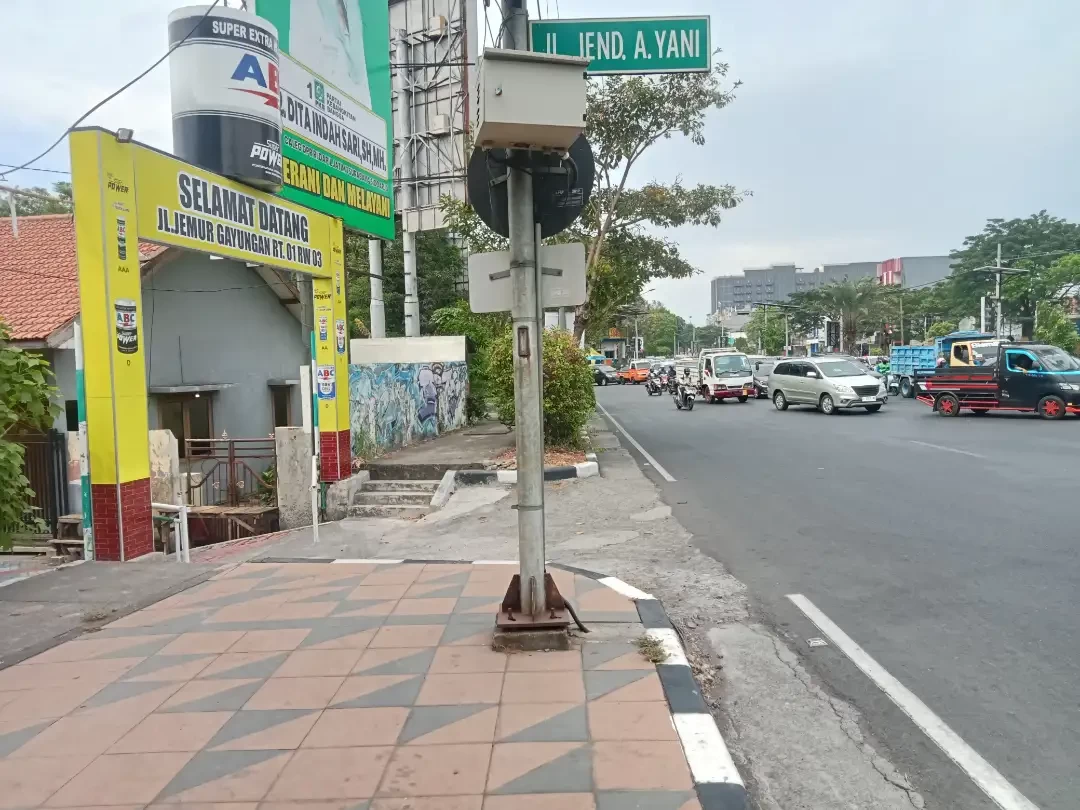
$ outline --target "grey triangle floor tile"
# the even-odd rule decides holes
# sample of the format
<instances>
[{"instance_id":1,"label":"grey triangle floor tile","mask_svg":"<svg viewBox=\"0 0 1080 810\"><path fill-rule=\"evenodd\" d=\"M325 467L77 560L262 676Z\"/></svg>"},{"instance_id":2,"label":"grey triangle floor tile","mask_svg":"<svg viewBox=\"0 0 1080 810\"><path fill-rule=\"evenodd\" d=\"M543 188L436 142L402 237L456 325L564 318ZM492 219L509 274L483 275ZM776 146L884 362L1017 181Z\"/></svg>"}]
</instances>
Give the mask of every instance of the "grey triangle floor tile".
<instances>
[{"instance_id":1,"label":"grey triangle floor tile","mask_svg":"<svg viewBox=\"0 0 1080 810\"><path fill-rule=\"evenodd\" d=\"M608 587L597 580L590 577L586 577L579 574L574 574L574 589L576 594L579 598L584 594L595 590L599 588L604 588Z\"/></svg>"},{"instance_id":2,"label":"grey triangle floor tile","mask_svg":"<svg viewBox=\"0 0 1080 810\"><path fill-rule=\"evenodd\" d=\"M396 707L413 706L424 681L423 676L416 676L406 681L375 691L354 699L334 704L330 708Z\"/></svg>"},{"instance_id":3,"label":"grey triangle floor tile","mask_svg":"<svg viewBox=\"0 0 1080 810\"><path fill-rule=\"evenodd\" d=\"M617 641L607 642L587 642L582 645L583 668L587 670L594 669L623 655L637 650L636 646L628 642ZM649 663L642 657L642 668L649 668Z\"/></svg>"},{"instance_id":4,"label":"grey triangle floor tile","mask_svg":"<svg viewBox=\"0 0 1080 810\"><path fill-rule=\"evenodd\" d=\"M243 684L203 698L198 699L165 709L159 709L160 712L188 712L240 710L262 685L263 681L256 681L250 684Z\"/></svg>"},{"instance_id":5,"label":"grey triangle floor tile","mask_svg":"<svg viewBox=\"0 0 1080 810\"><path fill-rule=\"evenodd\" d=\"M586 709L584 705L580 705L524 729L499 742L587 742L589 738L588 733Z\"/></svg>"},{"instance_id":6,"label":"grey triangle floor tile","mask_svg":"<svg viewBox=\"0 0 1080 810\"><path fill-rule=\"evenodd\" d=\"M597 810L678 810L687 802L696 797L694 791L601 791L597 793Z\"/></svg>"},{"instance_id":7,"label":"grey triangle floor tile","mask_svg":"<svg viewBox=\"0 0 1080 810\"><path fill-rule=\"evenodd\" d=\"M215 747L270 728L306 715L315 713L309 710L250 710L238 711L222 726L214 737L206 744L205 749L209 750Z\"/></svg>"},{"instance_id":8,"label":"grey triangle floor tile","mask_svg":"<svg viewBox=\"0 0 1080 810\"><path fill-rule=\"evenodd\" d=\"M361 599L357 600L342 600L335 608L331 616L344 613L349 613L396 600L378 599ZM379 616L377 617L370 617L377 619L381 622L385 617ZM360 619L365 619L369 617L354 617Z\"/></svg>"},{"instance_id":9,"label":"grey triangle floor tile","mask_svg":"<svg viewBox=\"0 0 1080 810\"><path fill-rule=\"evenodd\" d=\"M115 682L106 686L83 704L83 708L96 708L109 705L129 698L136 697L161 688L165 685L161 682Z\"/></svg>"},{"instance_id":10,"label":"grey triangle floor tile","mask_svg":"<svg viewBox=\"0 0 1080 810\"><path fill-rule=\"evenodd\" d=\"M366 669L355 674L364 676L377 675L422 675L427 673L435 654L435 648L428 648L418 653L385 663L371 669Z\"/></svg>"},{"instance_id":11,"label":"grey triangle floor tile","mask_svg":"<svg viewBox=\"0 0 1080 810\"><path fill-rule=\"evenodd\" d=\"M453 616L440 640L440 645L446 645L483 632L491 632L494 627L494 617L489 615L477 614L468 616L468 620L462 621L460 616Z\"/></svg>"},{"instance_id":12,"label":"grey triangle floor tile","mask_svg":"<svg viewBox=\"0 0 1080 810\"><path fill-rule=\"evenodd\" d=\"M459 596L464 589L464 582L457 584L445 585L442 582L438 583L419 583L420 585L427 586L438 584L441 586L436 590L426 592L416 597L408 597L411 598L430 598L453 597Z\"/></svg>"},{"instance_id":13,"label":"grey triangle floor tile","mask_svg":"<svg viewBox=\"0 0 1080 810\"><path fill-rule=\"evenodd\" d=\"M469 610L487 604L497 604L501 603L501 598L497 596L472 596L468 597L459 597L453 611L456 616L461 614L470 615L481 615L493 621L494 610L491 615L485 614L464 614Z\"/></svg>"},{"instance_id":14,"label":"grey triangle floor tile","mask_svg":"<svg viewBox=\"0 0 1080 810\"><path fill-rule=\"evenodd\" d=\"M441 614L437 615L390 615L386 617L385 625L438 625L448 623L449 618L449 614Z\"/></svg>"},{"instance_id":15,"label":"grey triangle floor tile","mask_svg":"<svg viewBox=\"0 0 1080 810\"><path fill-rule=\"evenodd\" d=\"M47 720L19 730L5 733L0 733L0 758L5 757L24 745L32 739L51 724L54 720Z\"/></svg>"},{"instance_id":16,"label":"grey triangle floor tile","mask_svg":"<svg viewBox=\"0 0 1080 810\"><path fill-rule=\"evenodd\" d=\"M132 658L153 656L176 637L169 633L167 637L133 645L117 651L97 656L98 659Z\"/></svg>"},{"instance_id":17,"label":"grey triangle floor tile","mask_svg":"<svg viewBox=\"0 0 1080 810\"><path fill-rule=\"evenodd\" d=\"M313 646L379 627L382 625L382 617L349 617L338 622L330 623L325 620L317 625L305 638L301 644L301 648Z\"/></svg>"},{"instance_id":18,"label":"grey triangle floor tile","mask_svg":"<svg viewBox=\"0 0 1080 810\"><path fill-rule=\"evenodd\" d=\"M265 761L282 753L276 750L260 751L206 751L196 754L174 777L158 796L159 801L168 797L232 774Z\"/></svg>"},{"instance_id":19,"label":"grey triangle floor tile","mask_svg":"<svg viewBox=\"0 0 1080 810\"><path fill-rule=\"evenodd\" d=\"M592 750L587 746L580 746L572 751L515 779L492 792L496 794L575 793L589 792L593 790L592 779Z\"/></svg>"},{"instance_id":20,"label":"grey triangle floor tile","mask_svg":"<svg viewBox=\"0 0 1080 810\"><path fill-rule=\"evenodd\" d=\"M290 600L290 603L336 602L343 599L344 595L352 591L352 587L345 586L339 587L335 585L322 586L330 589L323 593L296 600Z\"/></svg>"},{"instance_id":21,"label":"grey triangle floor tile","mask_svg":"<svg viewBox=\"0 0 1080 810\"><path fill-rule=\"evenodd\" d=\"M437 576L433 578L428 578L423 582L413 583L419 585L458 585L463 587L467 582L472 572L470 571L458 571L454 572L449 572L445 575Z\"/></svg>"},{"instance_id":22,"label":"grey triangle floor tile","mask_svg":"<svg viewBox=\"0 0 1080 810\"><path fill-rule=\"evenodd\" d=\"M652 670L613 670L609 671L598 670L584 672L585 685L587 700L594 700L617 689L635 682L651 674Z\"/></svg>"},{"instance_id":23,"label":"grey triangle floor tile","mask_svg":"<svg viewBox=\"0 0 1080 810\"><path fill-rule=\"evenodd\" d=\"M238 574L230 578L237 579L262 579L271 578L280 571L273 565L253 565L245 571Z\"/></svg>"},{"instance_id":24,"label":"grey triangle floor tile","mask_svg":"<svg viewBox=\"0 0 1080 810\"><path fill-rule=\"evenodd\" d=\"M209 654L183 654L167 656L155 656L149 657L125 673L122 678L123 681L128 681L138 677L150 675L160 670L188 663L200 659L206 659L208 664L215 655Z\"/></svg>"},{"instance_id":25,"label":"grey triangle floor tile","mask_svg":"<svg viewBox=\"0 0 1080 810\"><path fill-rule=\"evenodd\" d=\"M467 705L459 705L416 707L412 709L398 739L398 745L403 744L450 724L474 715L480 712L494 707L488 704L471 704Z\"/></svg>"},{"instance_id":26,"label":"grey triangle floor tile","mask_svg":"<svg viewBox=\"0 0 1080 810\"><path fill-rule=\"evenodd\" d=\"M131 636L144 636L150 634L178 634L203 629L202 624L204 619L213 612L213 609L201 609L186 615L165 619L157 623L144 626L136 627L106 628L94 634L94 638L111 638Z\"/></svg>"},{"instance_id":27,"label":"grey triangle floor tile","mask_svg":"<svg viewBox=\"0 0 1080 810\"><path fill-rule=\"evenodd\" d=\"M203 677L208 680L257 678L262 679L269 678L284 662L289 654L285 652L270 655L264 659L242 664L230 669L213 673Z\"/></svg>"}]
</instances>

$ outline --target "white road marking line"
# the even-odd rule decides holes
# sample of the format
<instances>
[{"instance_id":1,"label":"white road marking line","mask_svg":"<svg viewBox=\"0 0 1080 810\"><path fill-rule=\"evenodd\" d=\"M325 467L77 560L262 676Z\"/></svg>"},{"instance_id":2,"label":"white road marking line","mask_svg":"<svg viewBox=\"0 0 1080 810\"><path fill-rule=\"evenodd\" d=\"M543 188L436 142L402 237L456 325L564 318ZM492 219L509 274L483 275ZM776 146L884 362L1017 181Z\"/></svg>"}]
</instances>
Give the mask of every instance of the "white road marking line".
<instances>
[{"instance_id":1,"label":"white road marking line","mask_svg":"<svg viewBox=\"0 0 1080 810\"><path fill-rule=\"evenodd\" d=\"M740 785L744 784L712 716L704 713L675 713L673 717L675 727L678 734L695 783L726 783Z\"/></svg>"},{"instance_id":2,"label":"white road marking line","mask_svg":"<svg viewBox=\"0 0 1080 810\"><path fill-rule=\"evenodd\" d=\"M1025 797L990 764L951 729L934 712L871 657L852 639L802 594L790 594L786 596L869 678L972 779L994 803L1004 810L1038 810L1037 806Z\"/></svg>"},{"instance_id":3,"label":"white road marking line","mask_svg":"<svg viewBox=\"0 0 1080 810\"><path fill-rule=\"evenodd\" d=\"M597 403L597 406L619 432L623 434L626 438L643 456L664 479L669 482L676 482L675 478L641 446L603 406Z\"/></svg>"},{"instance_id":4,"label":"white road marking line","mask_svg":"<svg viewBox=\"0 0 1080 810\"><path fill-rule=\"evenodd\" d=\"M651 628L646 631L646 635L660 644L667 655L666 659L661 663L672 665L690 666L677 631L671 628Z\"/></svg>"},{"instance_id":5,"label":"white road marking line","mask_svg":"<svg viewBox=\"0 0 1080 810\"><path fill-rule=\"evenodd\" d=\"M598 580L601 583L630 599L638 599L653 600L655 597L615 577L605 577Z\"/></svg>"},{"instance_id":6,"label":"white road marking line","mask_svg":"<svg viewBox=\"0 0 1080 810\"><path fill-rule=\"evenodd\" d=\"M944 451L981 459L986 459L986 456L968 451L935 444L916 440L909 440L910 443L921 446Z\"/></svg>"}]
</instances>

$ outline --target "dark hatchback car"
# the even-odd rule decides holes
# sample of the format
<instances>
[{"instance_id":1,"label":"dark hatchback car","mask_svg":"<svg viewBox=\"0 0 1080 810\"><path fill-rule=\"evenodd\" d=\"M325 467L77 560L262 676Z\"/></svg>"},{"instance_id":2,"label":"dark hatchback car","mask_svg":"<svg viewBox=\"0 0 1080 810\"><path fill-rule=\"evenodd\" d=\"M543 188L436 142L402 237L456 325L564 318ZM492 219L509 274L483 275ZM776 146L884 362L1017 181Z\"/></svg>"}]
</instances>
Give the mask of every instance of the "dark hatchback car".
<instances>
[{"instance_id":1,"label":"dark hatchback car","mask_svg":"<svg viewBox=\"0 0 1080 810\"><path fill-rule=\"evenodd\" d=\"M610 366L602 364L595 364L593 367L593 374L594 384L598 385L621 384L623 381L617 374L616 370Z\"/></svg>"}]
</instances>

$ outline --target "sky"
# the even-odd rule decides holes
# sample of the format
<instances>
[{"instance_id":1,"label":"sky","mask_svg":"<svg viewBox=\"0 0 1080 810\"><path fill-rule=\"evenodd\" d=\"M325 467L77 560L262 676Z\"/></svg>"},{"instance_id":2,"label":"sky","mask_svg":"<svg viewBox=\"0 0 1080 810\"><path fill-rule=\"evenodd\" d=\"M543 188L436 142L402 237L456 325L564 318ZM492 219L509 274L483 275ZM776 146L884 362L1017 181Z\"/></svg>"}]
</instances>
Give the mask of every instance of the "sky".
<instances>
[{"instance_id":1,"label":"sky","mask_svg":"<svg viewBox=\"0 0 1080 810\"><path fill-rule=\"evenodd\" d=\"M677 136L654 147L631 174L631 182L727 183L754 193L717 228L684 228L666 232L700 273L691 279L654 281L648 296L702 325L709 310L709 279L738 273L742 267L794 262L798 266L948 253L992 217L1024 217L1039 210L1080 221L1080 161L1076 160L1080 117L1080 47L1080 3L1070 0L1013 1L843 0L809 3L802 0L666 0L664 15L711 15L713 44L743 85L731 107L709 113L704 147ZM166 16L179 0L3 0L0 76L0 163L21 163L51 144L80 113L154 62L167 49ZM135 129L137 139L166 150L172 146L167 62L86 122ZM529 0L532 12L547 17L651 16L657 4L638 0ZM43 185L65 176L23 172L5 178L20 185ZM62 144L36 166L67 170L67 145Z\"/></svg>"}]
</instances>

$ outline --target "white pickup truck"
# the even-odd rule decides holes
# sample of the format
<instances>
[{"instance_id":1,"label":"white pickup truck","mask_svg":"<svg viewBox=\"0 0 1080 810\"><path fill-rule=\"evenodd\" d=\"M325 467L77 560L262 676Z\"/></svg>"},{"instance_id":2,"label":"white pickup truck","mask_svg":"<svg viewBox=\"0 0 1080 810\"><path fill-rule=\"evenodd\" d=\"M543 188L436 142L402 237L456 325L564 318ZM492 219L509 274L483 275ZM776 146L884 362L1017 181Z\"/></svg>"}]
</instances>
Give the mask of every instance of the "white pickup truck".
<instances>
[{"instance_id":1,"label":"white pickup truck","mask_svg":"<svg viewBox=\"0 0 1080 810\"><path fill-rule=\"evenodd\" d=\"M751 364L747 355L734 349L703 349L698 357L699 387L700 394L707 404L734 397L740 402L745 402L756 394Z\"/></svg>"}]
</instances>

